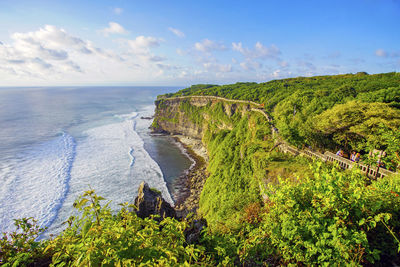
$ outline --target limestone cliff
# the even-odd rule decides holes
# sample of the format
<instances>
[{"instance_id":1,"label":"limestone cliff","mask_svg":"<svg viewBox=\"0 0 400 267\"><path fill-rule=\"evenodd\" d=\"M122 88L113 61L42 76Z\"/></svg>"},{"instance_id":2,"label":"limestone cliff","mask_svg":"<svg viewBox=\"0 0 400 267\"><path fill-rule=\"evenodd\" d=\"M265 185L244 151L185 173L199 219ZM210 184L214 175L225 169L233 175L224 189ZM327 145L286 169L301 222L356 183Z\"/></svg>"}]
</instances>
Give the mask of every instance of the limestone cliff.
<instances>
[{"instance_id":1,"label":"limestone cliff","mask_svg":"<svg viewBox=\"0 0 400 267\"><path fill-rule=\"evenodd\" d=\"M181 108L182 99L176 99L162 100L164 99L155 101L156 106L155 115L152 127L153 132L160 133L178 134L186 136L197 139L201 139L203 131L202 126L197 124L190 119Z\"/></svg>"},{"instance_id":2,"label":"limestone cliff","mask_svg":"<svg viewBox=\"0 0 400 267\"><path fill-rule=\"evenodd\" d=\"M158 133L165 133L175 135L185 146L192 158L196 160L196 167L191 169L184 179L179 181L180 186L180 190L177 197L176 210L184 212L196 212L199 206L200 195L209 174L207 171L208 161L208 157L206 149L211 136L215 133L225 130L231 130L234 126L238 118L240 118L255 105L244 101L227 100L211 96L198 97L200 96L194 96L192 97L183 97L157 100L154 120L152 126L153 132Z\"/></svg>"},{"instance_id":3,"label":"limestone cliff","mask_svg":"<svg viewBox=\"0 0 400 267\"><path fill-rule=\"evenodd\" d=\"M153 132L158 133L163 133L178 134L197 139L202 139L206 129L210 126L210 123L221 129L232 129L233 125L229 118L238 112L242 115L251 109L256 104L251 102L237 100L228 101L221 98L209 96L198 97L183 97L163 99L158 99L155 103L156 107L154 120L152 126ZM225 119L221 117L226 117Z\"/></svg>"}]
</instances>

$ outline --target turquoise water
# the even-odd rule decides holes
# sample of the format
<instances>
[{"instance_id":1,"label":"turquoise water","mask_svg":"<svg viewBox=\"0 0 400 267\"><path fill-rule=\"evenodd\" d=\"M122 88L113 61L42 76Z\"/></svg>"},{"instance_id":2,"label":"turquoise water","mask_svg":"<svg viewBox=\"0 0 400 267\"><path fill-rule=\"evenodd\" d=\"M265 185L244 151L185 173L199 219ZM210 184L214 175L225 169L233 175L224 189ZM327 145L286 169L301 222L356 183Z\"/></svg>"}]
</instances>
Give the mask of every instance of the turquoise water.
<instances>
[{"instance_id":1,"label":"turquoise water","mask_svg":"<svg viewBox=\"0 0 400 267\"><path fill-rule=\"evenodd\" d=\"M100 195L112 201L111 206L114 210L118 208L118 203L132 202L137 193L137 188L141 181L145 181L162 192L165 199L172 203L174 191L173 183L191 163L189 159L183 155L171 139L164 137L153 137L149 135L150 120L140 119L152 115L154 111L154 100L158 94L174 91L177 88L125 87L61 87L56 88L0 88L0 232L13 229L13 218L35 217L42 226L49 227L48 233L58 233L61 229L61 225L73 212L72 205L74 200L87 189L92 188Z\"/></svg>"}]
</instances>

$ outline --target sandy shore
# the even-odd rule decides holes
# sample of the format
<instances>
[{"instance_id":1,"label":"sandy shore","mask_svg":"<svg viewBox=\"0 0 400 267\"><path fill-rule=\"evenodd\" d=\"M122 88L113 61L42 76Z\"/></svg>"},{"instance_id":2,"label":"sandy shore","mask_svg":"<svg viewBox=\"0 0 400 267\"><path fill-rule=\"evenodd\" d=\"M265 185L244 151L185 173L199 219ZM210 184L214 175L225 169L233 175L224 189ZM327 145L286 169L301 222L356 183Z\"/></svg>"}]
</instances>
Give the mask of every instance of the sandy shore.
<instances>
[{"instance_id":1,"label":"sandy shore","mask_svg":"<svg viewBox=\"0 0 400 267\"><path fill-rule=\"evenodd\" d=\"M188 148L190 148L196 155L197 156L201 157L205 162L208 162L208 156L207 151L202 142L201 141L201 140L190 138L186 136L180 135L173 135L173 139L174 138L179 142Z\"/></svg>"},{"instance_id":2,"label":"sandy shore","mask_svg":"<svg viewBox=\"0 0 400 267\"><path fill-rule=\"evenodd\" d=\"M208 162L208 157L206 149L202 143L201 140L195 139L180 135L174 135L173 138L183 146L183 153L187 155L193 162L192 166L190 168L185 174L184 176L177 180L177 186L179 190L175 197L176 201L175 204L175 208L178 212L180 211L182 216L184 216L189 212L196 212L199 206L199 200L202 189L208 175L206 169Z\"/></svg>"}]
</instances>

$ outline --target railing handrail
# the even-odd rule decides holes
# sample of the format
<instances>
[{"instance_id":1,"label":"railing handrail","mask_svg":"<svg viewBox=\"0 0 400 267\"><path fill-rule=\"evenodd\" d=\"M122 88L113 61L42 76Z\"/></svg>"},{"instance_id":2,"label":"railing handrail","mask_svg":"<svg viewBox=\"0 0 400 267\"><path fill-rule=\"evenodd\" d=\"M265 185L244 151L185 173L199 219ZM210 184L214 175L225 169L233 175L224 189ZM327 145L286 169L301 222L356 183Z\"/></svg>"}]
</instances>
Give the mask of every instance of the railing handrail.
<instances>
[{"instance_id":1,"label":"railing handrail","mask_svg":"<svg viewBox=\"0 0 400 267\"><path fill-rule=\"evenodd\" d=\"M165 100L181 99L188 98L204 98L215 99L229 102L246 103L254 105L260 107L262 107L262 105L258 103L248 100L240 100L230 99L222 97L216 96L204 96L191 95L187 96L181 96L166 98L162 99Z\"/></svg>"}]
</instances>

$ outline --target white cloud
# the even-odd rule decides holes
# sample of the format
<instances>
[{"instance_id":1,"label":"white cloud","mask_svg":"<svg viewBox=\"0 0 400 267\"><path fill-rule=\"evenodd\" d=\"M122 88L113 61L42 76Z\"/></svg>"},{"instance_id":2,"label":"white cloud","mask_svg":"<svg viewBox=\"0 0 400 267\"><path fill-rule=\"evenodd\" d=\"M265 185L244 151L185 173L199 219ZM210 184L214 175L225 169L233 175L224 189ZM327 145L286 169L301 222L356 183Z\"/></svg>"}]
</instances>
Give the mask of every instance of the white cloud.
<instances>
[{"instance_id":1,"label":"white cloud","mask_svg":"<svg viewBox=\"0 0 400 267\"><path fill-rule=\"evenodd\" d=\"M248 48L243 46L241 42L236 43L232 42L232 50L240 53L244 56L245 60L239 64L244 70L251 71L262 69L263 65L257 61L265 59L272 59L277 60L279 65L282 61L278 57L281 53L279 48L273 44L269 47L264 46L261 42L256 42L253 49Z\"/></svg>"},{"instance_id":2,"label":"white cloud","mask_svg":"<svg viewBox=\"0 0 400 267\"><path fill-rule=\"evenodd\" d=\"M117 15L118 15L122 14L123 10L122 8L117 7L113 9L113 13Z\"/></svg>"},{"instance_id":3,"label":"white cloud","mask_svg":"<svg viewBox=\"0 0 400 267\"><path fill-rule=\"evenodd\" d=\"M185 34L181 31L175 28L169 27L168 30L170 31L178 37L180 38L184 38L185 36Z\"/></svg>"},{"instance_id":4,"label":"white cloud","mask_svg":"<svg viewBox=\"0 0 400 267\"><path fill-rule=\"evenodd\" d=\"M137 39L132 40L128 40L128 43L131 48L136 52L140 52L146 50L146 51L150 48L159 46L161 40L157 38L149 36L148 37L144 36L139 36L135 38Z\"/></svg>"},{"instance_id":5,"label":"white cloud","mask_svg":"<svg viewBox=\"0 0 400 267\"><path fill-rule=\"evenodd\" d=\"M272 74L272 77L277 78L279 78L281 74L281 70L277 69L279 70L275 70Z\"/></svg>"},{"instance_id":6,"label":"white cloud","mask_svg":"<svg viewBox=\"0 0 400 267\"><path fill-rule=\"evenodd\" d=\"M297 65L300 67L302 67L302 69L309 72L312 71L316 71L317 69L315 65L311 62L310 61L298 60Z\"/></svg>"},{"instance_id":7,"label":"white cloud","mask_svg":"<svg viewBox=\"0 0 400 267\"><path fill-rule=\"evenodd\" d=\"M111 34L129 34L129 33L124 27L119 24L115 22L109 22L109 27L107 27L101 30L100 32L102 32L105 36L109 36Z\"/></svg>"},{"instance_id":8,"label":"white cloud","mask_svg":"<svg viewBox=\"0 0 400 267\"><path fill-rule=\"evenodd\" d=\"M178 76L180 78L185 78L189 76L188 72L186 71L181 71Z\"/></svg>"},{"instance_id":9,"label":"white cloud","mask_svg":"<svg viewBox=\"0 0 400 267\"><path fill-rule=\"evenodd\" d=\"M303 76L306 74L304 73L294 73L290 71L286 71L281 69L277 69L271 72L267 72L262 75L263 80L278 79L293 77L299 76L299 75Z\"/></svg>"},{"instance_id":10,"label":"white cloud","mask_svg":"<svg viewBox=\"0 0 400 267\"><path fill-rule=\"evenodd\" d=\"M254 47L254 49L244 48L241 42L237 43L232 43L232 49L241 53L245 58L252 59L261 59L272 58L276 59L281 53L279 48L273 44L269 47L264 46L261 42L257 42Z\"/></svg>"},{"instance_id":11,"label":"white cloud","mask_svg":"<svg viewBox=\"0 0 400 267\"><path fill-rule=\"evenodd\" d=\"M232 66L229 64L221 64L208 62L203 64L204 68L208 71L216 72L220 72L224 73L227 72L231 72L232 70Z\"/></svg>"},{"instance_id":12,"label":"white cloud","mask_svg":"<svg viewBox=\"0 0 400 267\"><path fill-rule=\"evenodd\" d=\"M245 70L257 70L261 68L262 66L262 64L258 62L250 60L246 60L246 61L240 63L240 66Z\"/></svg>"},{"instance_id":13,"label":"white cloud","mask_svg":"<svg viewBox=\"0 0 400 267\"><path fill-rule=\"evenodd\" d=\"M179 48L177 48L176 51L177 54L181 56L183 56L187 54L187 52Z\"/></svg>"},{"instance_id":14,"label":"white cloud","mask_svg":"<svg viewBox=\"0 0 400 267\"><path fill-rule=\"evenodd\" d=\"M387 51L383 49L378 49L375 51L375 55L379 57L386 57L395 58L400 57L400 51L396 52L397 51L393 52Z\"/></svg>"},{"instance_id":15,"label":"white cloud","mask_svg":"<svg viewBox=\"0 0 400 267\"><path fill-rule=\"evenodd\" d=\"M167 64L157 63L156 66L161 69L164 70L175 70L179 69L178 67L173 65Z\"/></svg>"},{"instance_id":16,"label":"white cloud","mask_svg":"<svg viewBox=\"0 0 400 267\"><path fill-rule=\"evenodd\" d=\"M282 67L284 68L289 66L289 63L285 61L280 61L278 64Z\"/></svg>"},{"instance_id":17,"label":"white cloud","mask_svg":"<svg viewBox=\"0 0 400 267\"><path fill-rule=\"evenodd\" d=\"M43 80L52 79L59 79L66 75L74 75L80 73L86 73L86 70L95 70L99 65L106 64L122 63L123 59L111 51L107 51L96 47L89 41L85 41L77 37L71 35L62 29L51 25L47 25L35 31L23 33L15 33L11 35L11 43L0 45L0 63L1 67L0 72L9 74L8 79L11 80L15 77L16 81L21 82L24 78L31 77Z\"/></svg>"},{"instance_id":18,"label":"white cloud","mask_svg":"<svg viewBox=\"0 0 400 267\"><path fill-rule=\"evenodd\" d=\"M381 49L377 49L375 52L375 55L379 57L387 57L387 52L385 50Z\"/></svg>"},{"instance_id":19,"label":"white cloud","mask_svg":"<svg viewBox=\"0 0 400 267\"><path fill-rule=\"evenodd\" d=\"M150 36L139 36L132 40L127 40L125 41L127 44L132 55L138 57L136 58L142 62L140 63L147 64L151 64L155 62L159 62L164 61L167 59L165 57L152 54L151 49L160 46L160 44L163 40L162 39Z\"/></svg>"},{"instance_id":20,"label":"white cloud","mask_svg":"<svg viewBox=\"0 0 400 267\"><path fill-rule=\"evenodd\" d=\"M207 39L205 39L200 42L196 42L194 46L195 49L201 52L206 52L208 53L214 51L221 51L226 50L226 48L223 44Z\"/></svg>"}]
</instances>

